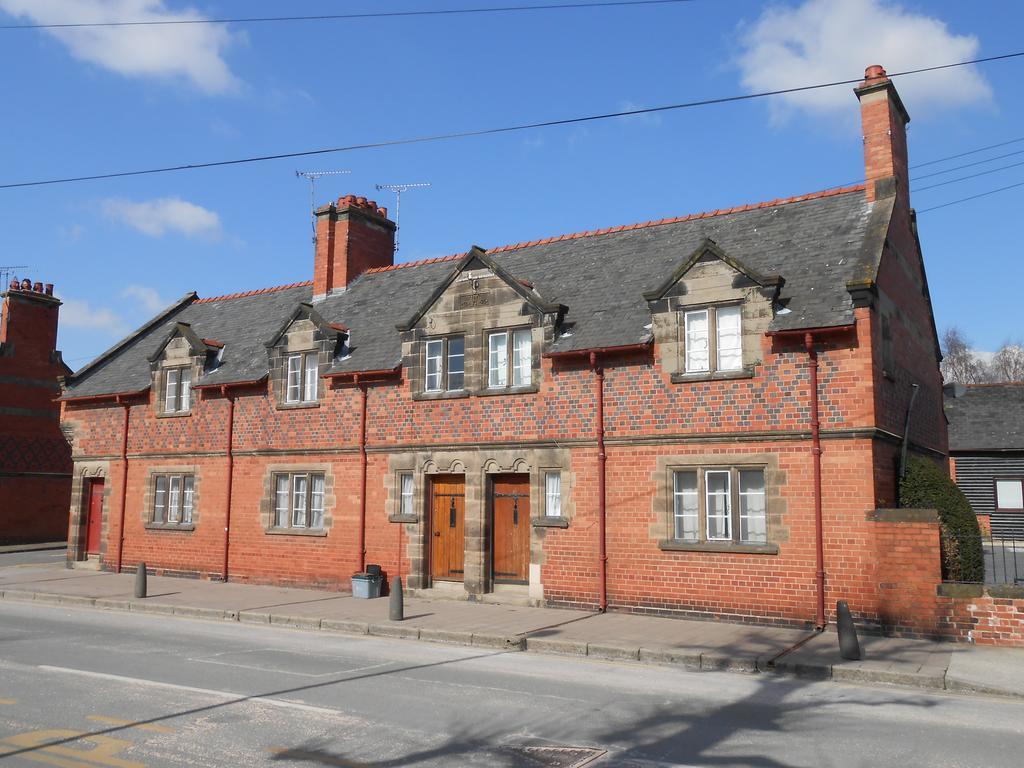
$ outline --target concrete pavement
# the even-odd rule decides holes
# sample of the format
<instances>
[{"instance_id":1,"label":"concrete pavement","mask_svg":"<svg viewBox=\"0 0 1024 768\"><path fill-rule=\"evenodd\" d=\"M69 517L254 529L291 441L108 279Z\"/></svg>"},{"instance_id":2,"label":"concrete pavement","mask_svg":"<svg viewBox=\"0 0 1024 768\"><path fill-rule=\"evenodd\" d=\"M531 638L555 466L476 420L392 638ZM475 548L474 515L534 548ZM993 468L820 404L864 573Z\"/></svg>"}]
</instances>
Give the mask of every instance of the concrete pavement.
<instances>
[{"instance_id":1,"label":"concrete pavement","mask_svg":"<svg viewBox=\"0 0 1024 768\"><path fill-rule=\"evenodd\" d=\"M150 576L148 599L133 599L134 575L67 569L61 566L41 564L0 569L0 595L7 600L230 621L241 623L407 639L487 648L676 666L692 670L780 673L815 679L908 686L920 689L974 692L1024 698L1024 650L988 648L918 640L861 636L865 658L857 663L840 660L835 633L816 634L805 630L645 616L620 613L596 614L578 611L437 599L407 598L404 623L388 622L388 599L358 600L344 593Z\"/></svg>"}]
</instances>

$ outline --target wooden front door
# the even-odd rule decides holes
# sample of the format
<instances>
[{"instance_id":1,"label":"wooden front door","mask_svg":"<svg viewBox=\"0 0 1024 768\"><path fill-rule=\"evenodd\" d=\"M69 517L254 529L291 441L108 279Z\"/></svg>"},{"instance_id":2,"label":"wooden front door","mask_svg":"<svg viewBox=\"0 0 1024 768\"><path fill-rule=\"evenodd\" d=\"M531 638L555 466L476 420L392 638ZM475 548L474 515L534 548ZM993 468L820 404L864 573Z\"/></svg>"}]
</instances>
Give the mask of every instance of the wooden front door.
<instances>
[{"instance_id":1,"label":"wooden front door","mask_svg":"<svg viewBox=\"0 0 1024 768\"><path fill-rule=\"evenodd\" d=\"M100 479L93 479L88 482L86 505L87 503L86 520L86 554L99 554L101 541L104 481Z\"/></svg>"},{"instance_id":2,"label":"wooden front door","mask_svg":"<svg viewBox=\"0 0 1024 768\"><path fill-rule=\"evenodd\" d=\"M431 477L430 494L431 528L431 575L434 580L463 581L464 575L464 546L465 490L464 475L436 475Z\"/></svg>"},{"instance_id":3,"label":"wooden front door","mask_svg":"<svg viewBox=\"0 0 1024 768\"><path fill-rule=\"evenodd\" d=\"M527 584L529 580L528 570L530 555L530 484L528 475L497 475L492 478L492 492L491 507L493 511L493 575L495 583Z\"/></svg>"}]
</instances>

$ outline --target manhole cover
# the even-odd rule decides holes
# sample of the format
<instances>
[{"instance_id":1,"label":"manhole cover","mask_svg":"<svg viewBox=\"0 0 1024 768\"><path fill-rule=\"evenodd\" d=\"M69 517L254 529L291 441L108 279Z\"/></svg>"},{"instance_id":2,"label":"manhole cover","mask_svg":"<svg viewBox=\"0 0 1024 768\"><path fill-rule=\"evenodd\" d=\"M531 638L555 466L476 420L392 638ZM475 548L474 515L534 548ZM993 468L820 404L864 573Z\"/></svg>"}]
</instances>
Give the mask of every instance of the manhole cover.
<instances>
[{"instance_id":1,"label":"manhole cover","mask_svg":"<svg viewBox=\"0 0 1024 768\"><path fill-rule=\"evenodd\" d=\"M529 746L523 747L508 748L508 751L520 756L528 758L530 764L546 768L580 768L591 764L599 758L606 754L606 750L584 747L562 746Z\"/></svg>"}]
</instances>

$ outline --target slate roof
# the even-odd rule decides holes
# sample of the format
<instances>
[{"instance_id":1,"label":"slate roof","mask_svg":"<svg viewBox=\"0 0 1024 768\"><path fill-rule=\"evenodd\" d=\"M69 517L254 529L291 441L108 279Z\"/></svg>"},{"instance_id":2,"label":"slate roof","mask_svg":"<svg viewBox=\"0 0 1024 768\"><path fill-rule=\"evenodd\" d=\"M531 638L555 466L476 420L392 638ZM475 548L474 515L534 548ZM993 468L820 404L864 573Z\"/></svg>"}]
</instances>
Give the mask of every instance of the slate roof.
<instances>
[{"instance_id":1,"label":"slate roof","mask_svg":"<svg viewBox=\"0 0 1024 768\"><path fill-rule=\"evenodd\" d=\"M947 393L944 401L945 411L949 424L949 446L951 451L1024 451L1024 383L969 385L957 397Z\"/></svg>"},{"instance_id":2,"label":"slate roof","mask_svg":"<svg viewBox=\"0 0 1024 768\"><path fill-rule=\"evenodd\" d=\"M557 352L629 345L650 341L650 312L642 294L656 288L709 237L727 254L761 274L783 276L780 303L789 311L776 314L771 330L829 327L852 323L853 309L847 282L874 279L892 208L892 198L867 202L861 186L756 205L491 249L487 254L518 279L529 281L546 301L566 305L567 334L560 334L550 351ZM266 342L301 302L312 300L309 283L212 300L184 300L67 380L65 397L80 397L140 390L150 383L148 356L164 341L175 322L188 322L199 337L225 343L221 365L194 383L198 386L255 380L267 374ZM350 356L336 362L330 372L376 371L396 368L401 362L401 344L396 325L407 320L456 267L459 256L368 271L342 292L314 305L326 322L345 324L350 330Z\"/></svg>"}]
</instances>

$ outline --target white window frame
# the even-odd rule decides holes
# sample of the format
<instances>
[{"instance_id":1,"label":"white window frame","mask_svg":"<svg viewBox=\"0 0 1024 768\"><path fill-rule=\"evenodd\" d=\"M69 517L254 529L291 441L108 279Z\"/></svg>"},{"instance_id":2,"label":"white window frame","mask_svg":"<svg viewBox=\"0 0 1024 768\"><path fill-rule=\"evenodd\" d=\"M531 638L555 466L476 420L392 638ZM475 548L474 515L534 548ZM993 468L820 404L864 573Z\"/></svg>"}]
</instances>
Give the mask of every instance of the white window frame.
<instances>
[{"instance_id":1,"label":"white window frame","mask_svg":"<svg viewBox=\"0 0 1024 768\"><path fill-rule=\"evenodd\" d=\"M998 511L1019 511L1024 510L1024 479L1012 478L995 478L994 485L995 503L994 508ZM1000 485L1009 487L1016 486L1017 490L1017 494L1021 501L1020 505L1016 506L1002 506L1000 502L1001 498Z\"/></svg>"},{"instance_id":2,"label":"white window frame","mask_svg":"<svg viewBox=\"0 0 1024 768\"><path fill-rule=\"evenodd\" d=\"M275 472L271 484L272 503L271 516L271 528L275 530L305 530L318 531L323 530L324 524L326 485L326 473L313 471Z\"/></svg>"},{"instance_id":3,"label":"white window frame","mask_svg":"<svg viewBox=\"0 0 1024 768\"><path fill-rule=\"evenodd\" d=\"M164 394L164 407L163 412L167 414L186 413L190 411L191 405L191 378L192 370L190 366L165 368L163 372Z\"/></svg>"},{"instance_id":4,"label":"white window frame","mask_svg":"<svg viewBox=\"0 0 1024 768\"><path fill-rule=\"evenodd\" d=\"M316 402L318 397L319 367L319 354L315 351L289 354L286 359L285 398L285 404L303 404Z\"/></svg>"},{"instance_id":5,"label":"white window frame","mask_svg":"<svg viewBox=\"0 0 1024 768\"><path fill-rule=\"evenodd\" d=\"M465 386L465 337L460 334L450 336L427 339L424 343L424 393L456 392L462 391ZM462 352L452 352L452 342L460 342ZM453 386L452 376L460 376L459 386ZM457 370L452 367L455 360L460 362ZM433 362L435 369L430 370Z\"/></svg>"},{"instance_id":6,"label":"white window frame","mask_svg":"<svg viewBox=\"0 0 1024 768\"><path fill-rule=\"evenodd\" d=\"M533 357L533 328L528 326L487 332L488 378L488 389L501 389L529 387L532 383Z\"/></svg>"},{"instance_id":7,"label":"white window frame","mask_svg":"<svg viewBox=\"0 0 1024 768\"><path fill-rule=\"evenodd\" d=\"M688 311L684 313L684 340L685 372L690 373L709 373L711 358L711 312L707 309ZM705 345L704 350L707 362L702 368L692 363L693 346L695 341L699 340L702 335ZM704 316L705 328L702 334L698 334L691 330L692 323L699 316Z\"/></svg>"},{"instance_id":8,"label":"white window frame","mask_svg":"<svg viewBox=\"0 0 1024 768\"><path fill-rule=\"evenodd\" d=\"M195 475L188 473L159 472L153 474L153 506L150 518L151 523L165 525L191 525L194 517L195 491Z\"/></svg>"},{"instance_id":9,"label":"white window frame","mask_svg":"<svg viewBox=\"0 0 1024 768\"><path fill-rule=\"evenodd\" d=\"M414 515L414 477L412 472L401 472L398 476L399 498L399 506L398 513L403 516L410 516Z\"/></svg>"},{"instance_id":10,"label":"white window frame","mask_svg":"<svg viewBox=\"0 0 1024 768\"><path fill-rule=\"evenodd\" d=\"M669 535L671 540L689 544L715 543L758 546L769 544L767 469L763 466L736 465L728 466L711 465L707 466L671 466L668 477L669 509ZM725 515L711 515L710 499L720 493L710 491L709 475L723 474L728 478L725 494ZM744 491L743 474L748 472L759 473L761 477L761 491ZM763 529L763 538L743 537L743 524L746 520L749 533L751 520L761 521L759 527ZM713 537L708 535L712 517L723 521L726 534ZM682 474L697 479L695 488L685 490L679 481ZM751 502L755 496L761 501L759 514L750 514Z\"/></svg>"},{"instance_id":11,"label":"white window frame","mask_svg":"<svg viewBox=\"0 0 1024 768\"><path fill-rule=\"evenodd\" d=\"M705 374L737 372L744 370L743 327L743 315L742 304L726 304L720 306L699 308L683 311L683 369L686 374ZM736 344L723 345L723 330L719 317L721 313L731 316L735 315L737 322ZM706 364L693 363L693 351L706 353ZM702 316L706 326L705 331L695 332L692 327L696 320ZM723 351L739 359L735 364L723 364ZM705 346L705 350L695 350L696 343L702 341Z\"/></svg>"},{"instance_id":12,"label":"white window frame","mask_svg":"<svg viewBox=\"0 0 1024 768\"><path fill-rule=\"evenodd\" d=\"M561 471L557 470L553 470L544 472L544 511L546 517L557 518L563 517L562 508L562 496Z\"/></svg>"},{"instance_id":13,"label":"white window frame","mask_svg":"<svg viewBox=\"0 0 1024 768\"><path fill-rule=\"evenodd\" d=\"M743 366L742 329L742 307L738 305L731 305L716 308L714 313L715 317L716 345L716 370L723 371L735 371L742 370ZM730 316L735 315L737 324L736 335L736 346L724 347L723 342L723 325L720 318L724 313ZM727 366L723 364L723 348L729 353L738 354L738 364Z\"/></svg>"}]
</instances>

